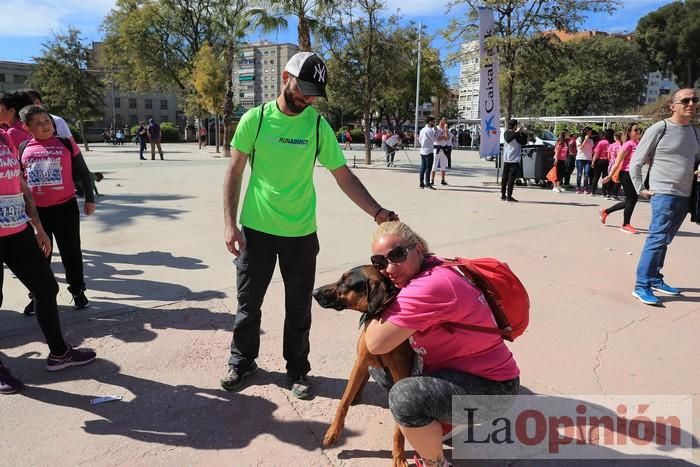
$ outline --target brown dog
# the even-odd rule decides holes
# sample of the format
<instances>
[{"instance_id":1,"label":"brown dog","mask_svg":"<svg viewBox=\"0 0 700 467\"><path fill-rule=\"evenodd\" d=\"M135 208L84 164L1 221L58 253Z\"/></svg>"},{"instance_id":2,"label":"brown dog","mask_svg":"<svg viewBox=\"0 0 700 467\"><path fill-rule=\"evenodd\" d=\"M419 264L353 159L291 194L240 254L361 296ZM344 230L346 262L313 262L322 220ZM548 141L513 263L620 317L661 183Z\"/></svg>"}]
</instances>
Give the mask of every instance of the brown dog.
<instances>
[{"instance_id":1,"label":"brown dog","mask_svg":"<svg viewBox=\"0 0 700 467\"><path fill-rule=\"evenodd\" d=\"M345 272L337 282L322 286L313 291L313 296L321 307L338 310L351 309L365 313L362 321L380 315L382 310L395 298L397 291L391 282L379 273L375 267L368 265L356 267ZM378 368L388 368L394 381L396 381L409 376L413 358L413 352L407 340L389 353L381 355L370 354L365 343L365 332L363 327L357 343L357 356L346 387L332 423L325 435L323 442L324 447L331 446L337 441L344 426L344 421L350 405L360 397L361 393L369 379L369 367ZM397 467L407 466L404 448L404 438L397 424L393 435L392 466Z\"/></svg>"}]
</instances>

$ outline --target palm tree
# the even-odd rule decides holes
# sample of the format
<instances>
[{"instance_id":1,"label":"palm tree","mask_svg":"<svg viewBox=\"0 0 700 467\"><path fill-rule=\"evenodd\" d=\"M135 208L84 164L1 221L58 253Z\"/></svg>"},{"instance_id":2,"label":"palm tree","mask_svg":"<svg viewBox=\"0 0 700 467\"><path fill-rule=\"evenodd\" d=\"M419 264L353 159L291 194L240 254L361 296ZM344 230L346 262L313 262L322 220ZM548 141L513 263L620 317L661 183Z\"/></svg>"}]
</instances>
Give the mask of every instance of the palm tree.
<instances>
[{"instance_id":1,"label":"palm tree","mask_svg":"<svg viewBox=\"0 0 700 467\"><path fill-rule=\"evenodd\" d=\"M257 5L253 10L253 15L257 16L256 26L267 32L276 30L282 28L287 28L288 24L286 17L291 16L295 16L298 20L298 45L301 51L311 51L311 32L318 32L321 28L321 24L318 18L325 11L335 4L335 0L264 0Z\"/></svg>"}]
</instances>

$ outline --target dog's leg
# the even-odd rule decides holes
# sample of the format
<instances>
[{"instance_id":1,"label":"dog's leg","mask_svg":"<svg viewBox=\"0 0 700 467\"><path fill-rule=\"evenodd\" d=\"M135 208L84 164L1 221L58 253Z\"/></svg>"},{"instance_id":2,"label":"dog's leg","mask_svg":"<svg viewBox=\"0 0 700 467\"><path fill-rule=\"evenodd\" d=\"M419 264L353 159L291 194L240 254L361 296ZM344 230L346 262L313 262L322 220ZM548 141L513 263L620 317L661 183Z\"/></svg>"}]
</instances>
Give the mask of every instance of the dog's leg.
<instances>
[{"instance_id":1,"label":"dog's leg","mask_svg":"<svg viewBox=\"0 0 700 467\"><path fill-rule=\"evenodd\" d=\"M390 372L394 382L398 381L409 376L413 360L413 352L407 341L386 355L382 356L383 360ZM392 458L392 467L407 467L408 463L406 459L405 446L405 437L396 423L393 435Z\"/></svg>"},{"instance_id":2,"label":"dog's leg","mask_svg":"<svg viewBox=\"0 0 700 467\"><path fill-rule=\"evenodd\" d=\"M351 373L346 387L333 420L324 437L323 446L328 447L334 444L340 436L349 407L361 388L363 388L369 378L367 353L366 352L359 352ZM364 334L359 338L364 340ZM359 348L365 345L358 345Z\"/></svg>"}]
</instances>

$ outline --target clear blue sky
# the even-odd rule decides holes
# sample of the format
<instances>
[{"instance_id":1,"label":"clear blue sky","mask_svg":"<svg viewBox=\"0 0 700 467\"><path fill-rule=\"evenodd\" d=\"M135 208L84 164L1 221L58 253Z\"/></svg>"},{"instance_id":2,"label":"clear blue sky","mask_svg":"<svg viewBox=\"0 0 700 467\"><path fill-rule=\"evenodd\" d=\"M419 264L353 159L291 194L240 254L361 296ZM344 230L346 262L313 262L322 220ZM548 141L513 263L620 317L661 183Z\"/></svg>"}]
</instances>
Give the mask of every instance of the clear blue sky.
<instances>
[{"instance_id":1,"label":"clear blue sky","mask_svg":"<svg viewBox=\"0 0 700 467\"><path fill-rule=\"evenodd\" d=\"M70 25L78 28L87 40L100 41L102 36L99 30L102 19L115 4L114 0L3 0L3 16L5 20L0 30L0 41L4 46L0 52L0 60L27 62L31 62L33 56L41 55L41 45L50 38L52 31L65 31ZM672 3L672 0L622 0L623 7L612 15L600 14L590 16L580 29L595 29L608 32L633 31L639 18L665 4ZM407 20L422 21L430 34L435 34L446 25L446 7L440 8L441 4L446 5L448 0L440 0L436 3L423 0L387 0L388 11L393 12L400 8L400 13ZM267 38L272 41L296 43L296 26L291 20L289 30L266 35L252 34L249 39ZM445 43L440 37L436 37L432 45L443 50L442 57L446 55ZM458 72L457 68L447 69L449 78L454 79Z\"/></svg>"}]
</instances>

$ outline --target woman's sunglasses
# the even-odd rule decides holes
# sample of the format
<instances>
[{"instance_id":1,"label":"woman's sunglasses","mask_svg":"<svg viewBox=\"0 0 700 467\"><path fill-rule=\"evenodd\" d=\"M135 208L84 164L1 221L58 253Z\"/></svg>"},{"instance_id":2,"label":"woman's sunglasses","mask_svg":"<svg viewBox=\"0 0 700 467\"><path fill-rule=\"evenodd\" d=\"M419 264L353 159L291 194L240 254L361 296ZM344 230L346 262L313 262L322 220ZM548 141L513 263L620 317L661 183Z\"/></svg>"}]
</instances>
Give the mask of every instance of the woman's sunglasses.
<instances>
[{"instance_id":1,"label":"woman's sunglasses","mask_svg":"<svg viewBox=\"0 0 700 467\"><path fill-rule=\"evenodd\" d=\"M383 270L387 268L389 263L394 264L403 263L407 259L410 249L414 248L415 244L409 247L398 246L388 252L387 256L381 255L375 255L371 256L370 260L373 266L379 270Z\"/></svg>"}]
</instances>

